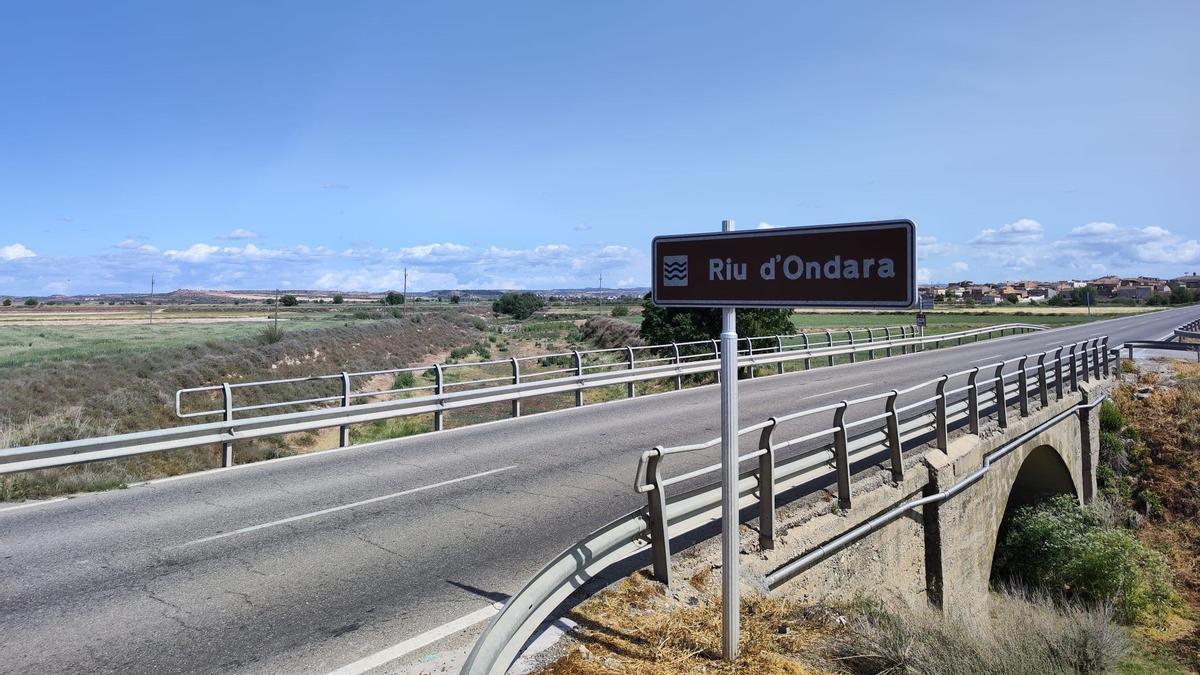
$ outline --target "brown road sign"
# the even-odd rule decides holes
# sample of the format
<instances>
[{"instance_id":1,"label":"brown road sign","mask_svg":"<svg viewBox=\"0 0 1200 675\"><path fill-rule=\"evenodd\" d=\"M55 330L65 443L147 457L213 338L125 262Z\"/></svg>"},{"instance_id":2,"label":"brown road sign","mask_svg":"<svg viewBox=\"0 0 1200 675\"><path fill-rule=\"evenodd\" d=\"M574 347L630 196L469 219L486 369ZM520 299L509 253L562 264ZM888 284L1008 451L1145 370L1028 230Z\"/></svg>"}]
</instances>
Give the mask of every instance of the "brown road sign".
<instances>
[{"instance_id":1,"label":"brown road sign","mask_svg":"<svg viewBox=\"0 0 1200 675\"><path fill-rule=\"evenodd\" d=\"M660 236L653 239L653 302L663 306L727 307L861 307L912 307L916 299L916 227L909 219L863 223L767 229L738 232Z\"/></svg>"}]
</instances>

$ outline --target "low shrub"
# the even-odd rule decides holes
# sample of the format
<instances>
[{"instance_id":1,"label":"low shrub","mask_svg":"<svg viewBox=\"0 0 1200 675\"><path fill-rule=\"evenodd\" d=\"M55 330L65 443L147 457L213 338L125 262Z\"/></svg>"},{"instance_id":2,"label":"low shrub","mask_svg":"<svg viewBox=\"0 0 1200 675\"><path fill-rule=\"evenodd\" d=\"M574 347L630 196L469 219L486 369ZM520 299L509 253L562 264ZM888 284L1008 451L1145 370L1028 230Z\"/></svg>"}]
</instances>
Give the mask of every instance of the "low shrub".
<instances>
[{"instance_id":1,"label":"low shrub","mask_svg":"<svg viewBox=\"0 0 1200 675\"><path fill-rule=\"evenodd\" d=\"M1103 516L1094 509L1081 507L1073 496L1062 495L1039 504L1018 509L1006 526L993 563L993 579L1013 581L1076 601L1092 604L1112 603L1117 619L1125 623L1162 622L1174 602L1167 568L1161 555L1139 542L1130 532L1108 526Z\"/></svg>"},{"instance_id":2,"label":"low shrub","mask_svg":"<svg viewBox=\"0 0 1200 675\"><path fill-rule=\"evenodd\" d=\"M403 372L396 375L393 381L392 386L393 389L407 389L415 387L417 384L416 378L412 372Z\"/></svg>"}]
</instances>

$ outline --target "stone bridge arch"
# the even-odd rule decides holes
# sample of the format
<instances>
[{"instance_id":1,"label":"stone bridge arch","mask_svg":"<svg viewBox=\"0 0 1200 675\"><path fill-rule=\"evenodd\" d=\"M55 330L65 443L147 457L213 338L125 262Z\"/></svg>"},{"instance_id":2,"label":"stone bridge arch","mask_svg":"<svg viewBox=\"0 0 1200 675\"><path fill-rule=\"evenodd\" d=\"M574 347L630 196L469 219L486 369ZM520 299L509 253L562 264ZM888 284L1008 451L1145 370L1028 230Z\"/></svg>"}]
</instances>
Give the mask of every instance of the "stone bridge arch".
<instances>
[{"instance_id":1,"label":"stone bridge arch","mask_svg":"<svg viewBox=\"0 0 1200 675\"><path fill-rule=\"evenodd\" d=\"M931 513L935 539L927 561L930 574L929 594L933 602L940 605L947 615L966 620L985 620L993 559L1005 517L1020 507L1057 494L1069 494L1084 502L1090 502L1095 490L1096 438L1096 409L1068 416L992 463L990 470L977 483L933 509ZM939 489L949 487L980 466L985 458L1007 439L1033 428L1040 420L1034 417L1017 423L1004 434L996 434L990 437L966 436L952 442L947 452L934 451L925 457L930 469L931 483Z\"/></svg>"}]
</instances>

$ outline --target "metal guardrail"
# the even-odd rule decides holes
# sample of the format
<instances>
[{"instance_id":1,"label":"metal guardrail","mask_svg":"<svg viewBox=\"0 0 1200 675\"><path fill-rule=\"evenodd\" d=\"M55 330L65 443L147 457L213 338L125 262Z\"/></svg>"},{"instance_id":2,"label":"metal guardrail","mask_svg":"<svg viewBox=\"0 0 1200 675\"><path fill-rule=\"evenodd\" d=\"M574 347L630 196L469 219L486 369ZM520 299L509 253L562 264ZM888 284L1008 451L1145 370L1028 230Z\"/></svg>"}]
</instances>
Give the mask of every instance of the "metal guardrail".
<instances>
[{"instance_id":1,"label":"metal guardrail","mask_svg":"<svg viewBox=\"0 0 1200 675\"><path fill-rule=\"evenodd\" d=\"M964 427L977 434L984 418L994 416L1001 429L1008 426L1009 407L1015 402L1019 416L1029 416L1031 399L1046 405L1078 390L1079 382L1108 377L1115 350L1109 350L1107 336L944 375L913 386L776 417L741 429L738 437L758 435L757 449L739 456L738 463L754 463L739 475L739 507L758 505L760 541L767 550L774 546L776 496L791 488L835 474L839 509L852 509L850 466L859 461L887 455L894 481L902 480L904 445L932 438L936 448L948 449L950 429ZM721 504L720 485L692 489L668 498L667 487L721 470L719 463L669 478L662 478L663 459L672 455L718 447L720 438L701 443L674 447L659 446L642 454L635 475L634 491L647 494L648 506L626 515L597 530L555 558L510 599L477 640L461 672L475 674L505 672L527 640L567 596L608 567L649 545L655 578L670 584L670 539L709 524L719 516ZM832 418L817 431L778 441L775 433L789 423L824 413ZM867 409L867 416L849 422L847 412ZM794 452L781 461L776 454L789 448ZM901 407L899 397L919 396Z\"/></svg>"},{"instance_id":2,"label":"metal guardrail","mask_svg":"<svg viewBox=\"0 0 1200 675\"><path fill-rule=\"evenodd\" d=\"M621 384L631 389L639 382L674 378L678 386L684 376L717 372L719 360L690 361L670 359L668 363L625 370L597 372L543 380L520 380L509 384L402 399L353 404L263 416L233 419L155 430L14 448L0 449L0 475L30 470L218 444L223 448L223 465L231 465L233 442L333 427L341 427L418 414L440 414L462 408L500 402L519 403L523 398L581 391L593 388ZM831 365L838 356L898 350L910 353L950 342L961 344L966 340L1010 332L1045 330L1041 325L1007 324L935 336L899 338L831 347L749 353L739 356L739 367L759 367L826 358ZM233 385L220 385L223 391Z\"/></svg>"},{"instance_id":3,"label":"metal guardrail","mask_svg":"<svg viewBox=\"0 0 1200 675\"><path fill-rule=\"evenodd\" d=\"M1127 350L1127 358L1132 360L1135 349L1140 350L1188 351L1196 353L1197 361L1200 362L1200 343L1193 343L1162 341L1130 341L1122 344L1115 350L1119 353L1121 349Z\"/></svg>"},{"instance_id":4,"label":"metal guardrail","mask_svg":"<svg viewBox=\"0 0 1200 675\"><path fill-rule=\"evenodd\" d=\"M175 395L175 412L180 419L219 415L228 416L239 413L309 404L334 403L349 405L357 399L425 392L434 395L486 385L510 383L568 375L580 376L591 372L635 369L640 365L719 359L719 340L704 340L688 342L572 351L476 362L449 362L410 367L203 386L179 389ZM839 331L826 330L818 332L781 336L744 337L739 340L739 354L747 355L834 347L917 337L917 329L914 325ZM247 389L324 381L341 383L341 391L336 394L239 406L234 399L235 393ZM354 391L355 380L366 377L390 376L397 378L406 374L415 377L433 374L433 383L371 391ZM183 397L197 394L220 395L222 402L221 408L184 411ZM451 378L456 370L502 367L510 370L511 374L457 382ZM512 416L520 416L520 407L514 407ZM440 428L441 418L435 420L435 429ZM570 363L570 367L554 367Z\"/></svg>"},{"instance_id":5,"label":"metal guardrail","mask_svg":"<svg viewBox=\"0 0 1200 675\"><path fill-rule=\"evenodd\" d=\"M1184 325L1174 331L1176 340L1191 339L1200 340L1200 320L1196 320Z\"/></svg>"}]
</instances>

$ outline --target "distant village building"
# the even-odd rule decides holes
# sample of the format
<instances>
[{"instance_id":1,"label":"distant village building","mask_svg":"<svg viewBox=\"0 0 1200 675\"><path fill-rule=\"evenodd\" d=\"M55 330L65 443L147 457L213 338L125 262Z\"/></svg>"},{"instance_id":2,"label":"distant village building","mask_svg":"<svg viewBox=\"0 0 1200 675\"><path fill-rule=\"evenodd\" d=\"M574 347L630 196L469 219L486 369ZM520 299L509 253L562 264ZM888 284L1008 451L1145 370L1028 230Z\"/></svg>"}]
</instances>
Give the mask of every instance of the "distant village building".
<instances>
[{"instance_id":1,"label":"distant village building","mask_svg":"<svg viewBox=\"0 0 1200 675\"><path fill-rule=\"evenodd\" d=\"M1191 289L1200 289L1200 275L1198 275L1194 272L1186 275L1182 275L1172 280L1172 285L1178 287L1180 286Z\"/></svg>"}]
</instances>

